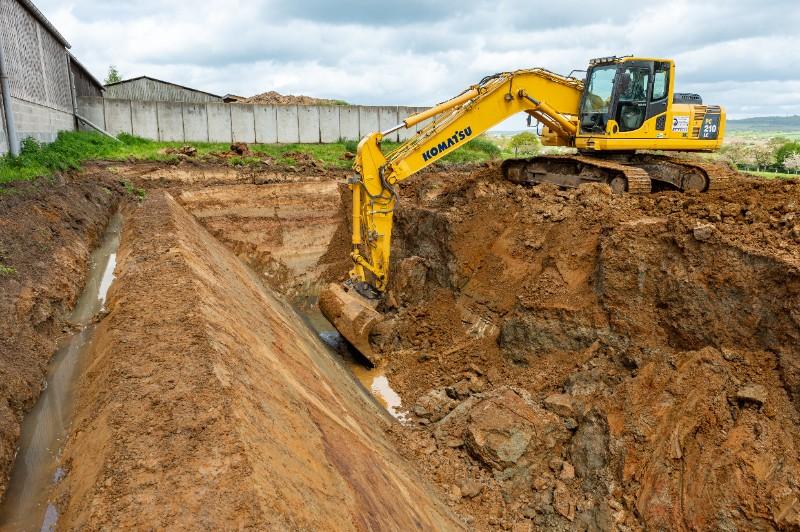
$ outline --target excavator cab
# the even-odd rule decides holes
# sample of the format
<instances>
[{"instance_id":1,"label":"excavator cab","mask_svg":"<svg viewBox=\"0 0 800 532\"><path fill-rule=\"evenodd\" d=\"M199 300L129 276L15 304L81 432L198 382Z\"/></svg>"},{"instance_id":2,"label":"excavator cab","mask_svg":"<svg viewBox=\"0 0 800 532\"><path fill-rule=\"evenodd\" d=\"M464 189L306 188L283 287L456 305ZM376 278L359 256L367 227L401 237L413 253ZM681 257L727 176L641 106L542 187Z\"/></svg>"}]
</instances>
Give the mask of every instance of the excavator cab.
<instances>
[{"instance_id":1,"label":"excavator cab","mask_svg":"<svg viewBox=\"0 0 800 532\"><path fill-rule=\"evenodd\" d=\"M604 58L591 61L587 74L581 103L579 119L581 134L612 134L635 131L642 128L646 120L666 113L671 92L670 82L673 66L671 61L633 59Z\"/></svg>"}]
</instances>

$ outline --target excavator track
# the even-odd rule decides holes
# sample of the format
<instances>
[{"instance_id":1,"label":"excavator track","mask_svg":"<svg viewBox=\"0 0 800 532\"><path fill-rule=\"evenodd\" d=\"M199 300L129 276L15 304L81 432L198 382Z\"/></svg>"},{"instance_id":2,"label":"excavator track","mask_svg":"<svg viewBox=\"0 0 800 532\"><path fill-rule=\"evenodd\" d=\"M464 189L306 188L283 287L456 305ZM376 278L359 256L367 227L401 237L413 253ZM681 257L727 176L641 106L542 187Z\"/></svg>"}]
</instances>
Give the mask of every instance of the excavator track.
<instances>
[{"instance_id":1,"label":"excavator track","mask_svg":"<svg viewBox=\"0 0 800 532\"><path fill-rule=\"evenodd\" d=\"M644 169L655 180L668 183L683 191L695 191L702 192L726 189L731 183L733 177L737 175L735 171L723 163L678 157L668 155L638 154L631 157L627 163Z\"/></svg>"},{"instance_id":2,"label":"excavator track","mask_svg":"<svg viewBox=\"0 0 800 532\"><path fill-rule=\"evenodd\" d=\"M502 169L505 178L519 184L550 183L567 187L575 187L588 183L608 183L615 193L648 194L651 190L651 180L646 171L640 168L615 161L582 155L546 155L525 159L512 159L504 161Z\"/></svg>"},{"instance_id":3,"label":"excavator track","mask_svg":"<svg viewBox=\"0 0 800 532\"><path fill-rule=\"evenodd\" d=\"M647 194L652 190L675 189L686 191L702 192L727 189L736 172L725 164L666 155L646 154L614 154L603 157L586 155L550 156L505 160L502 166L504 177L517 184L550 183L566 187L573 187L592 182L601 182L609 184L615 193Z\"/></svg>"}]
</instances>

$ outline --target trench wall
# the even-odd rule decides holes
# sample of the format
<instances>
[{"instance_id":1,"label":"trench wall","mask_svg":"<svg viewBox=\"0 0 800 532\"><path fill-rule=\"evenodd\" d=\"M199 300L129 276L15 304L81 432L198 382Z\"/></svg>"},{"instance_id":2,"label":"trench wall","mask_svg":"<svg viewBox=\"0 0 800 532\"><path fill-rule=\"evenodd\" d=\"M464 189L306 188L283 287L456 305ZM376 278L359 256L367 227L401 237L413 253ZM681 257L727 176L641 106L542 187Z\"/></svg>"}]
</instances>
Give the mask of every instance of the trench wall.
<instances>
[{"instance_id":1,"label":"trench wall","mask_svg":"<svg viewBox=\"0 0 800 532\"><path fill-rule=\"evenodd\" d=\"M406 117L426 109L422 107L386 106L278 105L162 102L90 97L78 98L79 114L113 134L126 133L153 140L185 142L309 143L333 143L341 140L357 140L375 131L388 129L399 123ZM412 129L395 132L387 139L402 142L426 123Z\"/></svg>"},{"instance_id":2,"label":"trench wall","mask_svg":"<svg viewBox=\"0 0 800 532\"><path fill-rule=\"evenodd\" d=\"M140 205L126 210L116 278L107 296L109 313L98 325L90 355L92 364L80 383L74 424L61 457L67 472L52 499L59 501L59 528L70 530L165 528L191 529L316 530L457 530L462 528L443 503L395 451L384 432L389 422L287 303L262 286L260 279L165 192L154 192Z\"/></svg>"}]
</instances>

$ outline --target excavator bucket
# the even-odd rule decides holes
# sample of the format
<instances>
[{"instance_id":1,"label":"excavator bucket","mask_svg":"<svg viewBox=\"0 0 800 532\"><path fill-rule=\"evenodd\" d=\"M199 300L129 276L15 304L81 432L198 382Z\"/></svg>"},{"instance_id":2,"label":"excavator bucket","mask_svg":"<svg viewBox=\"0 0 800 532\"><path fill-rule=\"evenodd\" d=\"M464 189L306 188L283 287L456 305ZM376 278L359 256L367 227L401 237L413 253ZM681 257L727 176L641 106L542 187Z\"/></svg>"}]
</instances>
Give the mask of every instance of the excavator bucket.
<instances>
[{"instance_id":1,"label":"excavator bucket","mask_svg":"<svg viewBox=\"0 0 800 532\"><path fill-rule=\"evenodd\" d=\"M375 366L380 358L371 348L369 341L369 335L374 326L384 318L375 308L377 301L367 299L354 290L339 284L331 284L322 290L319 297L319 307L322 313L347 340L366 358Z\"/></svg>"}]
</instances>

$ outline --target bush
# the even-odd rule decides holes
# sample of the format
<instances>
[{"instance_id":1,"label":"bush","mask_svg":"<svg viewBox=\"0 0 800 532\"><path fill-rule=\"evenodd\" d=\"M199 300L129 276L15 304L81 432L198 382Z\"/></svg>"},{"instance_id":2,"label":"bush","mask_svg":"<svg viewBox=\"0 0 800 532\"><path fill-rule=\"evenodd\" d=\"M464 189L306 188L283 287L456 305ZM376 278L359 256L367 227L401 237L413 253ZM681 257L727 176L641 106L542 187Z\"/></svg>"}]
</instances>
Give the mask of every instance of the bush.
<instances>
[{"instance_id":1,"label":"bush","mask_svg":"<svg viewBox=\"0 0 800 532\"><path fill-rule=\"evenodd\" d=\"M481 136L473 140L467 145L467 149L484 153L493 158L499 157L501 155L501 151L499 147L491 141L486 138Z\"/></svg>"},{"instance_id":2,"label":"bush","mask_svg":"<svg viewBox=\"0 0 800 532\"><path fill-rule=\"evenodd\" d=\"M538 152L540 144L537 136L530 132L522 132L513 136L508 147L514 151L514 155L527 154L534 154Z\"/></svg>"}]
</instances>

